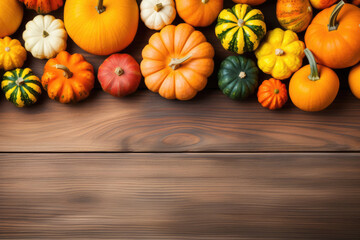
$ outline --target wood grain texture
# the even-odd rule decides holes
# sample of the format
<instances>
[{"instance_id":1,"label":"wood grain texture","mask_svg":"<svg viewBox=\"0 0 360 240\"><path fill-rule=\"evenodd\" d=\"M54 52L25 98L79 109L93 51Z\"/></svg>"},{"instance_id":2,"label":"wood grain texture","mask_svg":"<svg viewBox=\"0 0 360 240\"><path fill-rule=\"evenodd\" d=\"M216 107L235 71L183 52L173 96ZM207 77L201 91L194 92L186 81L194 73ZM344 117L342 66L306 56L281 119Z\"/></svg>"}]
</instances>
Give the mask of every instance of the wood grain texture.
<instances>
[{"instance_id":1,"label":"wood grain texture","mask_svg":"<svg viewBox=\"0 0 360 240\"><path fill-rule=\"evenodd\" d=\"M144 90L130 97L122 99L117 99L105 93L98 91L91 96L87 101L74 105L64 105L47 99L30 108L20 109L1 99L0 110L0 152L49 152L104 151L127 152L163 152L234 151L238 152L259 151L360 151L360 103L352 95L345 93L339 96L329 108L319 113L307 113L297 109L289 102L282 110L273 112L265 109L253 98L243 102L232 101L218 91L209 90L202 93L192 101L184 102L166 100L157 95Z\"/></svg>"},{"instance_id":2,"label":"wood grain texture","mask_svg":"<svg viewBox=\"0 0 360 240\"><path fill-rule=\"evenodd\" d=\"M209 239L227 240L232 239L360 239L360 233L360 160L360 153L349 153L345 154L0 154L0 239Z\"/></svg>"}]
</instances>

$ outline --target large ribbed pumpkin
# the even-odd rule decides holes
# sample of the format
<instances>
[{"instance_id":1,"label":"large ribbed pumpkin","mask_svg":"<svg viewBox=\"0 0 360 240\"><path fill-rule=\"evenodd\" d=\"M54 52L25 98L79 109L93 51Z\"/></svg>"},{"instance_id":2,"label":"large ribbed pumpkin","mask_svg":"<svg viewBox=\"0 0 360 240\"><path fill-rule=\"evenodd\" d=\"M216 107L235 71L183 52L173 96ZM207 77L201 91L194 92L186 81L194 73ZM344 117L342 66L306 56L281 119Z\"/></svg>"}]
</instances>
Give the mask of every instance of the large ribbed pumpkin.
<instances>
[{"instance_id":1,"label":"large ribbed pumpkin","mask_svg":"<svg viewBox=\"0 0 360 240\"><path fill-rule=\"evenodd\" d=\"M18 0L0 0L0 38L11 35L18 29L22 21L23 17L23 7L21 4Z\"/></svg>"},{"instance_id":2,"label":"large ribbed pumpkin","mask_svg":"<svg viewBox=\"0 0 360 240\"><path fill-rule=\"evenodd\" d=\"M135 0L67 0L65 4L64 13L64 19L65 27L69 35L74 41L79 46L87 52L98 55L108 55L120 51L128 46L133 40L137 32L139 16L138 6Z\"/></svg>"}]
</instances>

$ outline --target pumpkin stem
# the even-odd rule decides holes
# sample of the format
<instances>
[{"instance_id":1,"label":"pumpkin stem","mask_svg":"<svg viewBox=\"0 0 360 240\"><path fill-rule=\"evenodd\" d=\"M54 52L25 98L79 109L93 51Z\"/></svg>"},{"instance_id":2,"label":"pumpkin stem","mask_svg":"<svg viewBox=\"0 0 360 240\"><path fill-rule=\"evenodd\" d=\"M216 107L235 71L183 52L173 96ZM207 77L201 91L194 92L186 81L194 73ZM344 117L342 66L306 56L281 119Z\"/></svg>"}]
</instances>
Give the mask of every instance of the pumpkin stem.
<instances>
[{"instance_id":1,"label":"pumpkin stem","mask_svg":"<svg viewBox=\"0 0 360 240\"><path fill-rule=\"evenodd\" d=\"M317 65L317 64L313 55L311 51L307 48L304 51L305 54L309 62L311 71L310 75L307 77L312 81L316 81L320 79L318 70Z\"/></svg>"},{"instance_id":2,"label":"pumpkin stem","mask_svg":"<svg viewBox=\"0 0 360 240\"><path fill-rule=\"evenodd\" d=\"M119 76L123 75L124 74L124 70L120 67L117 67L114 72Z\"/></svg>"},{"instance_id":3,"label":"pumpkin stem","mask_svg":"<svg viewBox=\"0 0 360 240\"><path fill-rule=\"evenodd\" d=\"M337 17L340 11L345 4L346 3L342 0L335 6L335 7L330 16L330 18L328 26L328 31L330 31L337 30L338 26L339 25L337 21Z\"/></svg>"},{"instance_id":4,"label":"pumpkin stem","mask_svg":"<svg viewBox=\"0 0 360 240\"><path fill-rule=\"evenodd\" d=\"M181 65L181 64L187 60L192 56L190 55L189 55L185 57L180 59L174 58L172 58L169 64L169 68L170 67L174 70L178 69Z\"/></svg>"},{"instance_id":5,"label":"pumpkin stem","mask_svg":"<svg viewBox=\"0 0 360 240\"><path fill-rule=\"evenodd\" d=\"M247 76L245 72L243 71L241 71L239 75L240 78L242 79L246 77Z\"/></svg>"},{"instance_id":6,"label":"pumpkin stem","mask_svg":"<svg viewBox=\"0 0 360 240\"><path fill-rule=\"evenodd\" d=\"M67 79L72 77L73 75L73 74L65 65L57 64L53 66L57 69L60 69L64 71L64 77L67 78Z\"/></svg>"},{"instance_id":7,"label":"pumpkin stem","mask_svg":"<svg viewBox=\"0 0 360 240\"><path fill-rule=\"evenodd\" d=\"M48 32L44 30L43 33L43 37L45 38L49 36L49 33Z\"/></svg>"},{"instance_id":8,"label":"pumpkin stem","mask_svg":"<svg viewBox=\"0 0 360 240\"><path fill-rule=\"evenodd\" d=\"M205 4L209 2L209 0L202 0L202 3Z\"/></svg>"},{"instance_id":9,"label":"pumpkin stem","mask_svg":"<svg viewBox=\"0 0 360 240\"><path fill-rule=\"evenodd\" d=\"M11 48L10 50L10 47L5 47L5 51L8 52L10 52Z\"/></svg>"},{"instance_id":10,"label":"pumpkin stem","mask_svg":"<svg viewBox=\"0 0 360 240\"><path fill-rule=\"evenodd\" d=\"M275 89L274 92L275 94L279 94L280 90L279 92L279 89Z\"/></svg>"},{"instance_id":11,"label":"pumpkin stem","mask_svg":"<svg viewBox=\"0 0 360 240\"><path fill-rule=\"evenodd\" d=\"M104 12L105 12L106 8L107 7L103 6L103 0L98 0L98 5L95 7L98 13L100 14Z\"/></svg>"},{"instance_id":12,"label":"pumpkin stem","mask_svg":"<svg viewBox=\"0 0 360 240\"><path fill-rule=\"evenodd\" d=\"M24 79L21 77L19 78L15 81L16 85L20 86L21 85L24 83Z\"/></svg>"},{"instance_id":13,"label":"pumpkin stem","mask_svg":"<svg viewBox=\"0 0 360 240\"><path fill-rule=\"evenodd\" d=\"M245 21L242 19L238 19L238 23L237 23L239 27L243 27L245 25Z\"/></svg>"},{"instance_id":14,"label":"pumpkin stem","mask_svg":"<svg viewBox=\"0 0 360 240\"><path fill-rule=\"evenodd\" d=\"M278 48L276 49L275 50L275 55L277 56L281 56L285 53L284 52L282 49Z\"/></svg>"},{"instance_id":15,"label":"pumpkin stem","mask_svg":"<svg viewBox=\"0 0 360 240\"><path fill-rule=\"evenodd\" d=\"M154 10L157 12L161 11L163 8L163 7L162 3L159 3L155 5Z\"/></svg>"}]
</instances>

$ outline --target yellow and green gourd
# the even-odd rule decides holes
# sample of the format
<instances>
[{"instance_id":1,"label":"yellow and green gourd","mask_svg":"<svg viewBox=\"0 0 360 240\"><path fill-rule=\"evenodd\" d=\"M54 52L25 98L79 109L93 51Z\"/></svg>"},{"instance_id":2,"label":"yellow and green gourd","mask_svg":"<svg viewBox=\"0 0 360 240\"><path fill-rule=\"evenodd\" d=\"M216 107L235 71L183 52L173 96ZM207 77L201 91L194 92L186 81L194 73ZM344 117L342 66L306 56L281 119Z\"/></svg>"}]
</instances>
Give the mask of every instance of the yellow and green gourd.
<instances>
[{"instance_id":1,"label":"yellow and green gourd","mask_svg":"<svg viewBox=\"0 0 360 240\"><path fill-rule=\"evenodd\" d=\"M264 15L260 10L256 9L252 9L249 5L245 4L238 4L233 7L229 9L225 9L221 11L219 15L217 20L217 24L215 28L215 34L220 40L222 44L225 49L239 54L243 54L245 52L251 52L255 50L259 46L261 39L265 36L266 32L266 25L264 21Z\"/></svg>"},{"instance_id":2,"label":"yellow and green gourd","mask_svg":"<svg viewBox=\"0 0 360 240\"><path fill-rule=\"evenodd\" d=\"M13 103L18 107L22 107L27 106L34 104L37 100L41 93L41 84L39 78L33 74L31 69L27 68L23 69L18 68L11 71L9 71L4 74L3 79L1 83L1 87L4 93L7 100Z\"/></svg>"}]
</instances>

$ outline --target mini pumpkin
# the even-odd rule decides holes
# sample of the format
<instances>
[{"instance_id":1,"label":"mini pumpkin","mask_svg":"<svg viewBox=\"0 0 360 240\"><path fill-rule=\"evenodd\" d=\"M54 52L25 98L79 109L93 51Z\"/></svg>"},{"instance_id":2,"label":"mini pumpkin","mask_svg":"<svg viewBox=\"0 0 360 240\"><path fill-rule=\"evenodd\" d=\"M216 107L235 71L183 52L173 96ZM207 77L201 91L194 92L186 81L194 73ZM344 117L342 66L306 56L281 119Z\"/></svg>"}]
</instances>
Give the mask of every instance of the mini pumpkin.
<instances>
[{"instance_id":1,"label":"mini pumpkin","mask_svg":"<svg viewBox=\"0 0 360 240\"><path fill-rule=\"evenodd\" d=\"M306 45L313 53L318 63L333 68L345 68L350 67L356 64L360 61L360 9L352 4L345 4L344 1L340 1L337 5L323 10L317 14L308 28L305 35L305 41Z\"/></svg>"},{"instance_id":2,"label":"mini pumpkin","mask_svg":"<svg viewBox=\"0 0 360 240\"><path fill-rule=\"evenodd\" d=\"M163 97L169 99L188 100L194 97L199 91L203 90L207 83L207 78L212 74L214 66L214 50L211 44L207 42L205 37L200 31L196 31L193 27L188 24L184 23L176 26L172 25L166 26L159 32L152 35L149 40L149 44L145 46L142 52L143 59L140 66L146 85L151 91L159 93Z\"/></svg>"},{"instance_id":3,"label":"mini pumpkin","mask_svg":"<svg viewBox=\"0 0 360 240\"><path fill-rule=\"evenodd\" d=\"M44 68L44 73L41 80L42 85L48 93L49 98L54 99L62 103L78 102L88 97L94 86L94 73L93 66L85 60L81 54L76 54L70 55L67 51L62 51L54 58L48 60Z\"/></svg>"},{"instance_id":4,"label":"mini pumpkin","mask_svg":"<svg viewBox=\"0 0 360 240\"><path fill-rule=\"evenodd\" d=\"M176 6L179 16L187 23L193 26L198 27L203 27L211 25L216 19L219 13L223 8L223 0L185 0L187 1L181 0L176 0Z\"/></svg>"},{"instance_id":5,"label":"mini pumpkin","mask_svg":"<svg viewBox=\"0 0 360 240\"><path fill-rule=\"evenodd\" d=\"M147 27L151 29L158 30L162 29L163 27L172 23L176 16L176 14L175 5L173 0L142 0L141 4L140 5L140 15L142 20Z\"/></svg>"},{"instance_id":6,"label":"mini pumpkin","mask_svg":"<svg viewBox=\"0 0 360 240\"><path fill-rule=\"evenodd\" d=\"M39 14L45 14L56 10L62 6L63 6L64 3L63 0L19 0L19 1L24 3L27 8L36 10Z\"/></svg>"},{"instance_id":7,"label":"mini pumpkin","mask_svg":"<svg viewBox=\"0 0 360 240\"><path fill-rule=\"evenodd\" d=\"M354 96L360 99L360 63L359 63L353 67L350 71L348 79L350 89Z\"/></svg>"},{"instance_id":8,"label":"mini pumpkin","mask_svg":"<svg viewBox=\"0 0 360 240\"><path fill-rule=\"evenodd\" d=\"M262 106L271 110L282 108L285 103L286 103L288 99L287 88L286 90L286 85L279 80L272 78L268 80L264 80L260 86L259 87L257 95L258 99L258 101Z\"/></svg>"},{"instance_id":9,"label":"mini pumpkin","mask_svg":"<svg viewBox=\"0 0 360 240\"><path fill-rule=\"evenodd\" d=\"M27 57L27 54L25 49L17 39L12 39L9 37L5 37L4 39L0 39L0 69L4 69L6 71L16 68L18 68L22 67Z\"/></svg>"},{"instance_id":10,"label":"mini pumpkin","mask_svg":"<svg viewBox=\"0 0 360 240\"><path fill-rule=\"evenodd\" d=\"M9 36L16 32L17 28L18 29L21 24L23 17L23 7L18 0L1 0L0 3L0 38L7 36Z\"/></svg>"},{"instance_id":11,"label":"mini pumpkin","mask_svg":"<svg viewBox=\"0 0 360 240\"><path fill-rule=\"evenodd\" d=\"M50 15L37 15L34 19L26 24L26 29L23 34L23 38L25 42L25 47L35 58L44 59L48 59L56 56L60 52L66 49L67 45L67 34L64 27L64 23L60 19L56 19Z\"/></svg>"},{"instance_id":12,"label":"mini pumpkin","mask_svg":"<svg viewBox=\"0 0 360 240\"><path fill-rule=\"evenodd\" d=\"M254 93L258 85L258 69L254 61L245 57L240 55L241 56L229 56L221 63L220 68L218 74L218 83L219 87L225 95L235 100L243 99Z\"/></svg>"},{"instance_id":13,"label":"mini pumpkin","mask_svg":"<svg viewBox=\"0 0 360 240\"><path fill-rule=\"evenodd\" d=\"M295 106L304 111L320 111L328 107L335 99L339 89L339 79L335 72L331 69L327 67L321 65L317 65L315 59L313 55L309 49L305 49L304 51L309 61L309 65L303 67L296 72L292 77L290 81L289 88L289 94L291 99Z\"/></svg>"},{"instance_id":14,"label":"mini pumpkin","mask_svg":"<svg viewBox=\"0 0 360 240\"><path fill-rule=\"evenodd\" d=\"M266 33L266 25L264 21L264 17L261 11L257 9L252 9L249 5L245 4L236 4L233 8L229 9L225 9L221 11L218 17L217 24L215 28L215 33L217 37L221 42L222 46L227 50L240 54L253 51L259 46L260 42Z\"/></svg>"},{"instance_id":15,"label":"mini pumpkin","mask_svg":"<svg viewBox=\"0 0 360 240\"><path fill-rule=\"evenodd\" d=\"M14 70L9 71L4 74L3 79L1 83L1 87L4 93L7 100L13 103L18 107L22 107L31 105L35 103L38 99L41 94L41 84L39 78L33 74L31 69L27 68L23 69L18 68Z\"/></svg>"},{"instance_id":16,"label":"mini pumpkin","mask_svg":"<svg viewBox=\"0 0 360 240\"><path fill-rule=\"evenodd\" d=\"M302 66L302 62L305 55L303 51L305 47L304 43L298 39L297 33L289 30L284 31L280 28L276 28L268 33L267 37L261 45L256 51L255 54L258 60L258 65L261 70L265 73L272 75L274 78L282 80L290 77L292 73L298 70Z\"/></svg>"},{"instance_id":17,"label":"mini pumpkin","mask_svg":"<svg viewBox=\"0 0 360 240\"><path fill-rule=\"evenodd\" d=\"M99 68L98 75L98 79L100 83L103 90L116 97L122 97L130 94L136 91L140 83L141 78L140 67L139 65L133 57L127 54L113 54L104 61Z\"/></svg>"}]
</instances>

